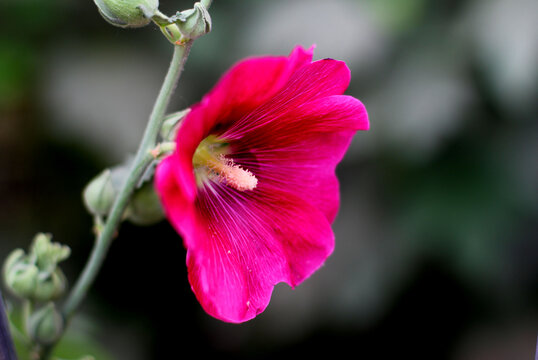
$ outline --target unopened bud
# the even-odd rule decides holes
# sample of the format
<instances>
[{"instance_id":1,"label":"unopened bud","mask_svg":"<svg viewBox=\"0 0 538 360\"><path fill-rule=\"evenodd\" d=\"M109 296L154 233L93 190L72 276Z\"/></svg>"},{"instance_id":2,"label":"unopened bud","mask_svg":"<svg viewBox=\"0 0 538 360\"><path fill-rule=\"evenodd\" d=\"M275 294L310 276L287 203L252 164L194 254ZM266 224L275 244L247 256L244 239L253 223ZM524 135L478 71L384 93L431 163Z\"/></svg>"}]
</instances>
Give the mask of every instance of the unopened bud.
<instances>
[{"instance_id":1,"label":"unopened bud","mask_svg":"<svg viewBox=\"0 0 538 360\"><path fill-rule=\"evenodd\" d=\"M174 16L170 20L177 24L183 37L182 42L196 39L210 32L212 25L211 18L204 4L198 2L194 4L194 8L179 12Z\"/></svg>"},{"instance_id":2,"label":"unopened bud","mask_svg":"<svg viewBox=\"0 0 538 360\"><path fill-rule=\"evenodd\" d=\"M127 178L132 164L132 159L130 158L124 162L110 169L106 169L99 174L87 184L83 191L83 200L86 208L91 215L102 216L108 215L112 207L116 197Z\"/></svg>"},{"instance_id":3,"label":"unopened bud","mask_svg":"<svg viewBox=\"0 0 538 360\"><path fill-rule=\"evenodd\" d=\"M66 278L64 274L60 268L56 268L53 272L49 274L41 273L37 280L34 292L32 298L37 301L46 301L58 299L64 293L67 286L67 282Z\"/></svg>"},{"instance_id":4,"label":"unopened bud","mask_svg":"<svg viewBox=\"0 0 538 360\"><path fill-rule=\"evenodd\" d=\"M52 301L38 310L29 317L27 325L28 333L35 342L44 345L48 345L54 342L62 332L63 328L63 319Z\"/></svg>"},{"instance_id":5,"label":"unopened bud","mask_svg":"<svg viewBox=\"0 0 538 360\"><path fill-rule=\"evenodd\" d=\"M35 264L29 260L22 249L16 249L8 257L4 265L3 274L5 284L7 289L8 289L15 295L22 298L28 298L33 297L34 291L36 287L39 271L39 270Z\"/></svg>"},{"instance_id":6,"label":"unopened bud","mask_svg":"<svg viewBox=\"0 0 538 360\"><path fill-rule=\"evenodd\" d=\"M136 190L132 197L125 214L126 218L135 225L145 226L154 224L160 221L164 218L164 213L158 196L153 186L153 182L146 182L142 187Z\"/></svg>"},{"instance_id":7,"label":"unopened bud","mask_svg":"<svg viewBox=\"0 0 538 360\"><path fill-rule=\"evenodd\" d=\"M43 272L53 272L57 264L58 263L68 258L70 254L70 249L69 247L56 242L51 242L52 236L51 234L40 233L35 236L31 249L31 253L35 255L38 268Z\"/></svg>"},{"instance_id":8,"label":"unopened bud","mask_svg":"<svg viewBox=\"0 0 538 360\"><path fill-rule=\"evenodd\" d=\"M108 214L112 206L116 196L116 190L112 181L112 174L110 170L106 169L94 178L90 182L85 188L83 192L83 197L84 203L87 209L91 214L101 216Z\"/></svg>"},{"instance_id":9,"label":"unopened bud","mask_svg":"<svg viewBox=\"0 0 538 360\"><path fill-rule=\"evenodd\" d=\"M100 13L109 23L115 26L126 28L133 28L145 26L151 21L151 17L155 14L158 8L159 4L158 0L94 0L94 2L97 6Z\"/></svg>"},{"instance_id":10,"label":"unopened bud","mask_svg":"<svg viewBox=\"0 0 538 360\"><path fill-rule=\"evenodd\" d=\"M18 263L25 257L25 253L24 250L20 249L16 249L11 252L5 260L3 270L4 274L8 272L12 269L14 265Z\"/></svg>"}]
</instances>

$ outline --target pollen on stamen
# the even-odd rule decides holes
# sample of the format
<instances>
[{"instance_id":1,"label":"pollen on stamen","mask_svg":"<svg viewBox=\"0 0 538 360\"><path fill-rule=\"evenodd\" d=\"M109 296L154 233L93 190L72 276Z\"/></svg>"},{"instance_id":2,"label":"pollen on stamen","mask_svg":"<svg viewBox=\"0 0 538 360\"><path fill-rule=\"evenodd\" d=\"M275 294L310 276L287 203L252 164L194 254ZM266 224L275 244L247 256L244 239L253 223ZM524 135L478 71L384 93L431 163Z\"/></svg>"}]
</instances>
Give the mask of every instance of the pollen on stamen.
<instances>
[{"instance_id":1,"label":"pollen on stamen","mask_svg":"<svg viewBox=\"0 0 538 360\"><path fill-rule=\"evenodd\" d=\"M233 162L233 160L226 158L222 155L219 156L220 163L218 167L219 177L219 181L222 181L233 188L240 191L252 190L257 187L258 179L249 170L241 168L241 167Z\"/></svg>"}]
</instances>

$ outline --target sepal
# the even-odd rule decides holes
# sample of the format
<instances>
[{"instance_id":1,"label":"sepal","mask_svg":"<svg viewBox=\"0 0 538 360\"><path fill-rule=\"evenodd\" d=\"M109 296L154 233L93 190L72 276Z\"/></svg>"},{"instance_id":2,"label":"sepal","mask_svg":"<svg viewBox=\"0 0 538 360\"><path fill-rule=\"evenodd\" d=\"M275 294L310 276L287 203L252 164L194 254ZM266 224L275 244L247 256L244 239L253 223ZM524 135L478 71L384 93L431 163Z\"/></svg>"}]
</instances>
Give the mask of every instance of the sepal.
<instances>
[{"instance_id":1,"label":"sepal","mask_svg":"<svg viewBox=\"0 0 538 360\"><path fill-rule=\"evenodd\" d=\"M160 132L161 138L165 141L174 141L176 137L179 127L182 121L187 115L190 111L190 108L188 108L165 116Z\"/></svg>"}]
</instances>

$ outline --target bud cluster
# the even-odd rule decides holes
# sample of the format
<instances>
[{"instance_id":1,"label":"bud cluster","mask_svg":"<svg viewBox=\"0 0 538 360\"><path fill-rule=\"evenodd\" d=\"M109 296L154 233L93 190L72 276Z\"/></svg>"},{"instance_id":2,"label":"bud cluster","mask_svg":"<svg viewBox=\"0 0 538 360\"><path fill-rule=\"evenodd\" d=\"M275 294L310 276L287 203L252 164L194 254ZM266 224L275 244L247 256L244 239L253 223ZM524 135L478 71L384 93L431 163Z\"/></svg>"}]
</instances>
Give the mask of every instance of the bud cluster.
<instances>
[{"instance_id":1,"label":"bud cluster","mask_svg":"<svg viewBox=\"0 0 538 360\"><path fill-rule=\"evenodd\" d=\"M51 235L47 234L39 233L35 237L28 253L21 249L16 249L9 255L4 264L3 272L3 276L6 287L15 295L21 298L36 301L44 302L56 299L62 295L66 287L66 278L62 271L56 264L68 258L70 251L69 247L56 243L51 242Z\"/></svg>"}]
</instances>

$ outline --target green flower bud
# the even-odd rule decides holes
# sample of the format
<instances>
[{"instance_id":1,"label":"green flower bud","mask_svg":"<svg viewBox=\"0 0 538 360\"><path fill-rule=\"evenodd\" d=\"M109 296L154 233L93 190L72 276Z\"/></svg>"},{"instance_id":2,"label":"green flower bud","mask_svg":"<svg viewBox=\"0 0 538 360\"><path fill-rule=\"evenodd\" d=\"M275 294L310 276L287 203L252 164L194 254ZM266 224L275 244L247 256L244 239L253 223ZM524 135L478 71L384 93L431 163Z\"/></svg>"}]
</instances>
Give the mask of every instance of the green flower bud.
<instances>
[{"instance_id":1,"label":"green flower bud","mask_svg":"<svg viewBox=\"0 0 538 360\"><path fill-rule=\"evenodd\" d=\"M52 302L50 302L41 308L30 316L27 323L27 327L28 333L33 340L38 343L44 345L52 344L62 332L64 324L63 323L63 318Z\"/></svg>"},{"instance_id":2,"label":"green flower bud","mask_svg":"<svg viewBox=\"0 0 538 360\"><path fill-rule=\"evenodd\" d=\"M145 26L150 22L152 17L157 11L159 4L158 0L94 0L94 2L97 6L100 13L110 24L124 28L132 28Z\"/></svg>"},{"instance_id":3,"label":"green flower bud","mask_svg":"<svg viewBox=\"0 0 538 360\"><path fill-rule=\"evenodd\" d=\"M90 181L83 190L83 200L86 208L91 215L102 216L108 215L111 209L116 197L125 181L129 173L132 163L132 159L127 159L125 162L111 168L103 171Z\"/></svg>"},{"instance_id":4,"label":"green flower bud","mask_svg":"<svg viewBox=\"0 0 538 360\"><path fill-rule=\"evenodd\" d=\"M164 218L164 214L160 200L153 186L153 182L146 182L134 193L126 210L125 217L134 224L144 226L155 224Z\"/></svg>"},{"instance_id":5,"label":"green flower bud","mask_svg":"<svg viewBox=\"0 0 538 360\"><path fill-rule=\"evenodd\" d=\"M84 203L87 209L91 214L101 216L108 214L112 206L116 196L117 191L112 182L112 174L110 170L106 169L94 178L90 182L85 188L83 192L83 197Z\"/></svg>"},{"instance_id":6,"label":"green flower bud","mask_svg":"<svg viewBox=\"0 0 538 360\"><path fill-rule=\"evenodd\" d=\"M179 40L179 43L183 43L187 41L196 39L210 32L212 25L211 18L204 4L198 2L194 4L194 8L180 12L176 12L178 13L169 20L177 24L182 35L182 39Z\"/></svg>"},{"instance_id":7,"label":"green flower bud","mask_svg":"<svg viewBox=\"0 0 538 360\"><path fill-rule=\"evenodd\" d=\"M32 298L38 280L39 270L37 266L28 259L23 250L17 249L11 253L11 254L7 259L4 266L4 281L7 289L17 296L23 298Z\"/></svg>"},{"instance_id":8,"label":"green flower bud","mask_svg":"<svg viewBox=\"0 0 538 360\"><path fill-rule=\"evenodd\" d=\"M70 248L59 243L51 243L52 235L48 234L40 233L35 236L31 249L31 251L36 257L36 263L41 272L53 272L58 262L62 261L68 258L70 254Z\"/></svg>"},{"instance_id":9,"label":"green flower bud","mask_svg":"<svg viewBox=\"0 0 538 360\"><path fill-rule=\"evenodd\" d=\"M67 280L64 274L60 268L56 268L52 273L48 274L40 273L31 299L38 301L46 301L58 299L64 293L67 286Z\"/></svg>"},{"instance_id":10,"label":"green flower bud","mask_svg":"<svg viewBox=\"0 0 538 360\"><path fill-rule=\"evenodd\" d=\"M24 250L20 249L16 249L11 252L6 259L4 263L3 269L3 273L5 274L9 272L14 265L21 261L25 254Z\"/></svg>"}]
</instances>

